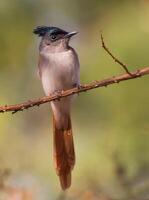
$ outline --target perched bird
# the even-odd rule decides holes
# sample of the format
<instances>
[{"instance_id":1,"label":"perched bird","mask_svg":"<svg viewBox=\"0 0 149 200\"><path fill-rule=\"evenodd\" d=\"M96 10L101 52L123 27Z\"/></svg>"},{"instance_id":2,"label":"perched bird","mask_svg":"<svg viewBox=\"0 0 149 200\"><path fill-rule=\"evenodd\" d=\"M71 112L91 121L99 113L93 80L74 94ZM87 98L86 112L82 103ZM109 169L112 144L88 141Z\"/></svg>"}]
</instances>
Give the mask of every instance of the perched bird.
<instances>
[{"instance_id":1,"label":"perched bird","mask_svg":"<svg viewBox=\"0 0 149 200\"><path fill-rule=\"evenodd\" d=\"M34 33L41 37L41 41L39 47L39 65L38 63L39 71L39 75L42 82L43 88L46 95L50 95L75 87L79 87L79 82L80 71L79 62L77 54L73 48L69 46L69 42L71 37L77 34L77 32L68 32L56 27L44 26L39 26L34 29ZM72 132L71 115L70 117L71 109L71 104L74 96L71 96L60 99L60 101L52 101L51 106L53 115L54 151L54 159L56 171L59 177L61 186L63 190L69 188L71 184L71 172L75 164L75 155L73 137Z\"/></svg>"}]
</instances>

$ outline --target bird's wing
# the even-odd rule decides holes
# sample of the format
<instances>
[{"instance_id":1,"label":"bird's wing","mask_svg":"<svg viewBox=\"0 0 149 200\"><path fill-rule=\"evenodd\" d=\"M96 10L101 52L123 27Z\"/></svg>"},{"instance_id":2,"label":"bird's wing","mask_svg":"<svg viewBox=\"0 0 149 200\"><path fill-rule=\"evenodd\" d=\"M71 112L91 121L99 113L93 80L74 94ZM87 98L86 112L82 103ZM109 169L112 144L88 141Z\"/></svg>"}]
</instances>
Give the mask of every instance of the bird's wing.
<instances>
[{"instance_id":1,"label":"bird's wing","mask_svg":"<svg viewBox=\"0 0 149 200\"><path fill-rule=\"evenodd\" d=\"M38 75L41 80L42 74L42 70L46 65L47 67L48 61L44 56L39 54L38 67Z\"/></svg>"}]
</instances>

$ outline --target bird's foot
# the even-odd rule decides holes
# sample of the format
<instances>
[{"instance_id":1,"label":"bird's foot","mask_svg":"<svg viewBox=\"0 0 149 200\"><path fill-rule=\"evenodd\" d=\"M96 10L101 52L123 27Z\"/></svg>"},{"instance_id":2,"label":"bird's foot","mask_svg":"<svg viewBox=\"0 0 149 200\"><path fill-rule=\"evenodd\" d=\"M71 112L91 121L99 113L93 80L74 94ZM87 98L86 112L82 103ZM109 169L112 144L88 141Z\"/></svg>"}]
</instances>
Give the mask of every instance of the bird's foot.
<instances>
[{"instance_id":1,"label":"bird's foot","mask_svg":"<svg viewBox=\"0 0 149 200\"><path fill-rule=\"evenodd\" d=\"M79 89L82 89L83 87L84 86L80 84L76 87Z\"/></svg>"},{"instance_id":2,"label":"bird's foot","mask_svg":"<svg viewBox=\"0 0 149 200\"><path fill-rule=\"evenodd\" d=\"M83 85L76 83L74 84L73 85L74 89L76 87L79 89L83 88Z\"/></svg>"},{"instance_id":3,"label":"bird's foot","mask_svg":"<svg viewBox=\"0 0 149 200\"><path fill-rule=\"evenodd\" d=\"M79 84L74 84L73 87L78 89L79 90L83 88L83 85ZM77 95L79 96L79 92Z\"/></svg>"}]
</instances>

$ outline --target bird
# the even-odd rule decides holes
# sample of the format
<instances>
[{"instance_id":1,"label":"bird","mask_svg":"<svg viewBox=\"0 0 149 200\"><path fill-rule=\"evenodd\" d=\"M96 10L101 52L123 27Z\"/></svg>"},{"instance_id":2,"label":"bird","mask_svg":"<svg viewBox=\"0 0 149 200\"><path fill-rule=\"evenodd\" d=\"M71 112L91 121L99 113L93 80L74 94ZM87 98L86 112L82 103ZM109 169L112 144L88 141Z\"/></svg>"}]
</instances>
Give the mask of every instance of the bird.
<instances>
[{"instance_id":1,"label":"bird","mask_svg":"<svg viewBox=\"0 0 149 200\"><path fill-rule=\"evenodd\" d=\"M39 76L41 80L44 91L46 95L59 94L59 92L70 89L74 87L79 87L80 83L80 68L79 59L77 54L75 50L69 44L71 38L78 33L77 31L69 32L57 27L51 26L37 26L32 32L42 38L39 45L39 55L38 68ZM59 177L60 183L62 190L68 189L71 185L71 172L74 167L75 163L75 153L73 137L71 118L71 106L75 95L65 97L59 100L50 102L52 111L53 119L53 153L54 161L56 172Z\"/></svg>"}]
</instances>

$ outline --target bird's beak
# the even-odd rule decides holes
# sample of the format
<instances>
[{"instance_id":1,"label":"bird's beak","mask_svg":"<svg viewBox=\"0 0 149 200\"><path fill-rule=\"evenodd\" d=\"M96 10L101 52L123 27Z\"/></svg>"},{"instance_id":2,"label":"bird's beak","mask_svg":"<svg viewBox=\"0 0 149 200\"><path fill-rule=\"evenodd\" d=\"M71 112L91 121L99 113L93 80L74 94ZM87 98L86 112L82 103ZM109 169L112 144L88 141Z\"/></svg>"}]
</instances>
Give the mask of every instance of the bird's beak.
<instances>
[{"instance_id":1,"label":"bird's beak","mask_svg":"<svg viewBox=\"0 0 149 200\"><path fill-rule=\"evenodd\" d=\"M79 32L76 31L72 31L74 32L70 32L65 35L64 38L69 38L77 34Z\"/></svg>"}]
</instances>

